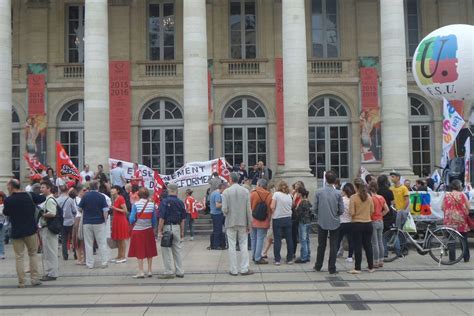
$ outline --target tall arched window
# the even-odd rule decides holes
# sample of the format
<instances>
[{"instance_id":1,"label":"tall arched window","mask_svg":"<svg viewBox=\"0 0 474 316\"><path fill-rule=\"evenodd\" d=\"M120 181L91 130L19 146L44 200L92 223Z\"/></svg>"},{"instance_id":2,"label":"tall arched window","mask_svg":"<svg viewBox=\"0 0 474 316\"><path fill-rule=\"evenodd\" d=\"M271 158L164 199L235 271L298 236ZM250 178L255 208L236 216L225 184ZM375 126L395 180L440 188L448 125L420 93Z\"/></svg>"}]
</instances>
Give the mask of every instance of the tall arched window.
<instances>
[{"instance_id":1,"label":"tall arched window","mask_svg":"<svg viewBox=\"0 0 474 316\"><path fill-rule=\"evenodd\" d=\"M322 179L324 171L334 170L341 179L350 179L350 148L349 144L350 140L350 116L347 107L340 101L336 98L329 96L324 96L316 99L309 105L308 113L309 117L309 153L310 167L313 173L317 178Z\"/></svg>"},{"instance_id":2,"label":"tall arched window","mask_svg":"<svg viewBox=\"0 0 474 316\"><path fill-rule=\"evenodd\" d=\"M81 168L84 163L84 104L82 100L79 100L67 103L59 113L58 118L58 137L61 143L70 157L70 158L77 168Z\"/></svg>"},{"instance_id":3,"label":"tall arched window","mask_svg":"<svg viewBox=\"0 0 474 316\"><path fill-rule=\"evenodd\" d=\"M431 149L432 147L432 125L433 119L428 105L420 98L413 96L409 96L410 112L410 116L409 123L410 121L411 145L411 155L413 171L416 175L422 177L424 173L430 174L433 166Z\"/></svg>"},{"instance_id":4,"label":"tall arched window","mask_svg":"<svg viewBox=\"0 0 474 316\"><path fill-rule=\"evenodd\" d=\"M170 174L180 167L184 164L184 154L183 131L184 124L182 111L179 106L172 101L167 99L157 99L150 102L144 109L141 118L141 160L143 164L157 170L163 174Z\"/></svg>"},{"instance_id":5,"label":"tall arched window","mask_svg":"<svg viewBox=\"0 0 474 316\"><path fill-rule=\"evenodd\" d=\"M259 161L267 162L267 124L265 111L262 105L255 99L248 97L243 97L234 100L229 103L224 110L223 118L224 128L223 126L224 156L231 165L236 165L245 162L248 166L252 166Z\"/></svg>"},{"instance_id":6,"label":"tall arched window","mask_svg":"<svg viewBox=\"0 0 474 316\"><path fill-rule=\"evenodd\" d=\"M20 179L20 132L21 130L19 117L15 109L12 106L12 173L16 179Z\"/></svg>"}]
</instances>

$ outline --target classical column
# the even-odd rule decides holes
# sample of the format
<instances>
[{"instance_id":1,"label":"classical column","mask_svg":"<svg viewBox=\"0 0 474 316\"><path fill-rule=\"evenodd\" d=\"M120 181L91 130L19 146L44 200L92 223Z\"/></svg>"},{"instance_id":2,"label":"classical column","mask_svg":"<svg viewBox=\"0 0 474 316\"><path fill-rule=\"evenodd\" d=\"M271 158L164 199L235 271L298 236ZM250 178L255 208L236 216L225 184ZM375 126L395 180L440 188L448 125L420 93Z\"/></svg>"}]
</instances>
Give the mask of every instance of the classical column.
<instances>
[{"instance_id":1,"label":"classical column","mask_svg":"<svg viewBox=\"0 0 474 316\"><path fill-rule=\"evenodd\" d=\"M308 95L307 72L306 33L304 0L282 0L282 13L283 77L284 120L285 162L284 168L282 169L281 176L285 178L294 178L310 176L309 162L308 137Z\"/></svg>"},{"instance_id":2,"label":"classical column","mask_svg":"<svg viewBox=\"0 0 474 316\"><path fill-rule=\"evenodd\" d=\"M0 189L6 192L6 183L12 176L12 136L11 132L12 104L12 49L11 26L11 0L0 0Z\"/></svg>"},{"instance_id":3,"label":"classical column","mask_svg":"<svg viewBox=\"0 0 474 316\"><path fill-rule=\"evenodd\" d=\"M208 70L207 53L206 14L206 0L184 0L183 17L183 63L184 85L184 135L185 161L189 162L196 161L206 161L209 157L208 109L208 86L207 74Z\"/></svg>"},{"instance_id":4,"label":"classical column","mask_svg":"<svg viewBox=\"0 0 474 316\"><path fill-rule=\"evenodd\" d=\"M405 174L411 174L410 160L409 125L408 123L409 113L407 90L406 57L404 8L404 0L380 0L381 28L381 58L382 96L382 139L383 161L383 169L389 171L393 169Z\"/></svg>"},{"instance_id":5,"label":"classical column","mask_svg":"<svg viewBox=\"0 0 474 316\"><path fill-rule=\"evenodd\" d=\"M85 163L95 166L100 163L108 167L109 149L109 65L108 40L108 0L85 0L85 30L84 47L85 51L84 60L84 119L85 141ZM82 165L77 167L82 170Z\"/></svg>"}]
</instances>

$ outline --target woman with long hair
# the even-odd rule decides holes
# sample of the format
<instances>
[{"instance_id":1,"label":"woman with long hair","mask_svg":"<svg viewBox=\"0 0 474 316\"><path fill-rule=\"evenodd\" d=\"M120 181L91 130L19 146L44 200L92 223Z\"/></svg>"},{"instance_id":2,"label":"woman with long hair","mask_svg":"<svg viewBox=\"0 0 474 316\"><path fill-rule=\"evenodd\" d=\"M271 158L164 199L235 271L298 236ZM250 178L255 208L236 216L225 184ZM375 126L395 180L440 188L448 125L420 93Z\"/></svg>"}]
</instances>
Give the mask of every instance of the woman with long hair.
<instances>
[{"instance_id":1,"label":"woman with long hair","mask_svg":"<svg viewBox=\"0 0 474 316\"><path fill-rule=\"evenodd\" d=\"M157 256L157 248L154 233L154 229L157 225L156 210L154 206L154 203L149 200L149 191L143 187L138 190L140 200L132 206L132 210L129 219L129 221L133 226L128 257L134 257L138 259L138 273L133 278L141 279L145 277L144 270L144 259L147 259L148 269L147 277L152 277L152 263L153 257Z\"/></svg>"},{"instance_id":2,"label":"woman with long hair","mask_svg":"<svg viewBox=\"0 0 474 316\"><path fill-rule=\"evenodd\" d=\"M374 212L371 217L373 229L372 238L372 242L374 262L374 268L382 268L383 266L384 251L383 234L384 223L383 222L383 216L389 212L389 209L384 198L380 195L377 194L378 186L376 182L372 182L369 184L369 188L374 206Z\"/></svg>"},{"instance_id":3,"label":"woman with long hair","mask_svg":"<svg viewBox=\"0 0 474 316\"><path fill-rule=\"evenodd\" d=\"M356 190L355 194L351 196L349 208L352 219L355 254L355 268L347 273L354 274L361 274L362 249L363 247L366 254L368 264L369 272L374 272L373 261L373 253L371 240L373 228L372 229L371 217L374 212L374 206L366 185L361 178L357 178L354 182Z\"/></svg>"},{"instance_id":4,"label":"woman with long hair","mask_svg":"<svg viewBox=\"0 0 474 316\"><path fill-rule=\"evenodd\" d=\"M293 202L288 185L285 181L280 181L277 186L276 191L273 195L271 204L272 212L272 218L274 241L274 247L275 265L280 265L281 258L280 254L282 238L286 238L287 250L287 256L286 260L287 264L293 264L294 262L292 232L292 206Z\"/></svg>"},{"instance_id":5,"label":"woman with long hair","mask_svg":"<svg viewBox=\"0 0 474 316\"><path fill-rule=\"evenodd\" d=\"M349 245L348 256L346 260L347 262L351 263L353 262L353 258L354 244L352 236L352 218L349 211L350 197L355 193L355 189L352 183L345 183L342 188L342 195L344 206L344 210L343 214L339 216L340 222L338 245L340 248L339 252L343 257L344 250L341 244L345 236L347 240Z\"/></svg>"},{"instance_id":6,"label":"woman with long hair","mask_svg":"<svg viewBox=\"0 0 474 316\"><path fill-rule=\"evenodd\" d=\"M111 194L112 202L111 210L113 211L112 228L111 238L117 241L118 245L118 254L116 258L112 260L112 262L119 263L124 263L127 261L125 252L126 250L126 241L129 237L129 227L128 223L127 216L128 209L124 197L120 194L122 189L118 186L113 186L111 190Z\"/></svg>"},{"instance_id":7,"label":"woman with long hair","mask_svg":"<svg viewBox=\"0 0 474 316\"><path fill-rule=\"evenodd\" d=\"M470 258L470 254L468 244L468 234L470 230L469 221L469 209L470 211L469 201L464 193L461 181L457 180L453 180L450 185L452 189L452 192L446 192L444 199L442 203L442 208L444 212L444 225L448 226L457 230L464 238L465 243L464 262L469 262Z\"/></svg>"},{"instance_id":8,"label":"woman with long hair","mask_svg":"<svg viewBox=\"0 0 474 316\"><path fill-rule=\"evenodd\" d=\"M292 210L292 229L293 251L293 257L296 257L297 245L299 241L299 223L298 219L296 215L296 209L302 200L302 196L300 192L300 189L305 189L305 186L303 181L296 181L292 186L291 194L293 199Z\"/></svg>"}]
</instances>

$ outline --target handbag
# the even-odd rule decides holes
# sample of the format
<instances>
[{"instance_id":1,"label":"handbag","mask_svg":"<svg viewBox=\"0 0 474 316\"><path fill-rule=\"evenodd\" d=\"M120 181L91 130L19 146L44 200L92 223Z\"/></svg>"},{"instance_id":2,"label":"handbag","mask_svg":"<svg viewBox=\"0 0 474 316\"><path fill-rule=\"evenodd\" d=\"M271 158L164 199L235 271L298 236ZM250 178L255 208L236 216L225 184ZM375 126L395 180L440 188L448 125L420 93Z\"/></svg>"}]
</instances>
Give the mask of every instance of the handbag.
<instances>
[{"instance_id":1,"label":"handbag","mask_svg":"<svg viewBox=\"0 0 474 316\"><path fill-rule=\"evenodd\" d=\"M160 245L163 247L167 248L172 247L173 237L172 229L172 225L170 223L170 231L164 231L162 236Z\"/></svg>"},{"instance_id":2,"label":"handbag","mask_svg":"<svg viewBox=\"0 0 474 316\"><path fill-rule=\"evenodd\" d=\"M407 218L404 225L403 226L403 230L410 233L416 233L417 231L415 222L410 212L408 212Z\"/></svg>"},{"instance_id":3,"label":"handbag","mask_svg":"<svg viewBox=\"0 0 474 316\"><path fill-rule=\"evenodd\" d=\"M108 246L110 249L114 249L118 248L118 241L111 238L107 238L107 242Z\"/></svg>"},{"instance_id":4,"label":"handbag","mask_svg":"<svg viewBox=\"0 0 474 316\"><path fill-rule=\"evenodd\" d=\"M84 240L83 225L83 216L81 216L80 219L78 227L77 239L82 241Z\"/></svg>"}]
</instances>

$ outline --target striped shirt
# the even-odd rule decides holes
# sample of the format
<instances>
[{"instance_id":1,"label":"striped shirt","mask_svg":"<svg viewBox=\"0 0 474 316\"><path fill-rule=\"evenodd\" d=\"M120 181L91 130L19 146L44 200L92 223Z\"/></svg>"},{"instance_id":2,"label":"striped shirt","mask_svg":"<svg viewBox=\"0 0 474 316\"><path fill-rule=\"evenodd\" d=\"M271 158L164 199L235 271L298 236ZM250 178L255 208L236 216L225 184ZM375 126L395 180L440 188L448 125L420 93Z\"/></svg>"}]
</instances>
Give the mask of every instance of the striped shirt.
<instances>
[{"instance_id":1,"label":"striped shirt","mask_svg":"<svg viewBox=\"0 0 474 316\"><path fill-rule=\"evenodd\" d=\"M155 227L157 222L156 217L156 210L153 202L149 201L144 210L144 208L147 201L146 199L141 199L134 204L133 204L131 213L129 219L131 224L135 224L132 230L143 230Z\"/></svg>"}]
</instances>

